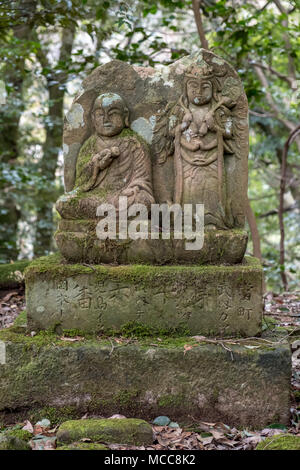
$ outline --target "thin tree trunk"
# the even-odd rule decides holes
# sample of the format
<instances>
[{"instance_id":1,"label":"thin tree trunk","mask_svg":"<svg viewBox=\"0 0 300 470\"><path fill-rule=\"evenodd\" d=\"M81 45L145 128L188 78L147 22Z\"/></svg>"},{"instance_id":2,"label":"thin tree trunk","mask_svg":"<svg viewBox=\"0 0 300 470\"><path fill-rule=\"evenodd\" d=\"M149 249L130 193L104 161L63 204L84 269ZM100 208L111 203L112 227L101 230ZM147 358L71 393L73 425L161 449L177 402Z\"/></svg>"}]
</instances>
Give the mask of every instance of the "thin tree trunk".
<instances>
[{"instance_id":1,"label":"thin tree trunk","mask_svg":"<svg viewBox=\"0 0 300 470\"><path fill-rule=\"evenodd\" d=\"M34 251L35 256L40 256L50 252L53 245L53 205L57 199L58 193L55 184L55 173L56 173L59 150L62 145L63 123L63 109L64 91L63 86L66 81L67 75L65 72L51 76L48 80L49 104L49 110L46 122L46 139L43 148L43 156L40 163L41 174L47 178L48 186L39 191L37 198L37 209L36 232ZM66 62L71 55L75 32L75 27L63 29L61 47L60 51L59 62ZM39 56L40 62L45 66L46 57L45 53Z\"/></svg>"},{"instance_id":2,"label":"thin tree trunk","mask_svg":"<svg viewBox=\"0 0 300 470\"><path fill-rule=\"evenodd\" d=\"M203 26L201 13L200 10L200 1L198 0L192 0L192 6L194 14L196 24L201 44L202 48L207 49L209 49L208 42L206 38Z\"/></svg>"},{"instance_id":3,"label":"thin tree trunk","mask_svg":"<svg viewBox=\"0 0 300 470\"><path fill-rule=\"evenodd\" d=\"M21 116L24 108L22 92L24 77L25 56L23 55L16 58L15 64L7 64L2 71L2 77L5 82L10 84L12 91L10 92L6 103L0 107L0 125L1 129L0 136L0 161L5 164L9 165L9 171L13 171L18 164L19 150L19 125ZM19 253L18 242L18 225L21 215L16 203L16 195L12 187L9 181L2 189L1 203L3 210L0 216L0 260L8 262L17 259ZM30 23L22 23L13 26L12 31L15 38L22 42L30 39L32 26ZM22 14L27 13L30 17L36 9L36 0L23 0L15 3L22 8Z\"/></svg>"}]
</instances>

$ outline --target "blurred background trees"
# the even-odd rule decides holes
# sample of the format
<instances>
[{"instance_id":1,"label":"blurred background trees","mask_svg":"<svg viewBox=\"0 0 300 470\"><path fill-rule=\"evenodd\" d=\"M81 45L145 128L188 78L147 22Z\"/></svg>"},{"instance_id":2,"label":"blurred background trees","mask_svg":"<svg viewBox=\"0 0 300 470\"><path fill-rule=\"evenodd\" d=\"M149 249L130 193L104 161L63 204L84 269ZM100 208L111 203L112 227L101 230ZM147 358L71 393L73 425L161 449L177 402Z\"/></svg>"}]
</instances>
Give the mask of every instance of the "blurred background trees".
<instances>
[{"instance_id":1,"label":"blurred background trees","mask_svg":"<svg viewBox=\"0 0 300 470\"><path fill-rule=\"evenodd\" d=\"M209 48L232 64L240 74L248 97L250 110L249 200L257 223L259 237L253 232L255 254L259 241L269 289L295 287L299 279L300 251L299 247L300 205L300 133L296 133L299 125L300 84L299 69L299 4L297 0L253 0L246 2L239 0L120 0L0 0L0 263L47 254L55 249L53 238L56 222L54 203L63 190L62 171L62 133L63 115L69 107L82 79L94 68L114 58L141 65L166 65L203 46ZM250 241L247 252L253 253L253 245Z\"/></svg>"}]
</instances>

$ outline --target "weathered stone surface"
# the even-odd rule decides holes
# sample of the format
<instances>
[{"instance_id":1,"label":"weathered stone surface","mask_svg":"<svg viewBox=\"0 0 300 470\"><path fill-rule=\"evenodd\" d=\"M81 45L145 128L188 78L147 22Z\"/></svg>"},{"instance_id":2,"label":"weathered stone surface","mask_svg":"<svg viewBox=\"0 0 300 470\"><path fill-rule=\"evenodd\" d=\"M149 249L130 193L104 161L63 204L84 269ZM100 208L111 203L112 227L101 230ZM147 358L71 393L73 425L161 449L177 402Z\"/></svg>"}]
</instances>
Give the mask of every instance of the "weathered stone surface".
<instances>
[{"instance_id":1,"label":"weathered stone surface","mask_svg":"<svg viewBox=\"0 0 300 470\"><path fill-rule=\"evenodd\" d=\"M215 263L234 264L242 262L246 249L248 238L247 232L240 230L205 231L203 247L199 250L185 250L185 240L164 239L152 240L149 233L148 239L127 240L99 240L96 235L96 221L75 221L62 219L59 223L59 229L55 235L57 245L62 255L71 262L75 263L82 262L95 264L106 263L128 264L132 263L143 264L181 264L185 263L200 264L211 264Z\"/></svg>"},{"instance_id":2,"label":"weathered stone surface","mask_svg":"<svg viewBox=\"0 0 300 470\"><path fill-rule=\"evenodd\" d=\"M0 451L7 450L31 450L29 442L30 438L31 440L32 435L26 431L19 429L18 430L14 430L0 433Z\"/></svg>"},{"instance_id":3,"label":"weathered stone surface","mask_svg":"<svg viewBox=\"0 0 300 470\"><path fill-rule=\"evenodd\" d=\"M124 419L95 419L75 420L67 421L60 426L57 435L58 442L69 443L85 438L106 443L115 443L133 445L149 445L153 443L153 436L152 427L146 421L139 419L126 418Z\"/></svg>"},{"instance_id":4,"label":"weathered stone surface","mask_svg":"<svg viewBox=\"0 0 300 470\"><path fill-rule=\"evenodd\" d=\"M137 341L133 344L121 345L114 341L114 348L109 341L87 340L72 343L60 340L55 335L42 332L34 337L15 334L7 330L0 332L0 339L6 343L6 363L0 366L0 410L11 410L47 406L62 407L75 406L83 412L89 411L104 416L120 413L128 417L145 418L148 422L160 415L166 415L175 421L190 421L191 417L209 421L221 421L234 426L251 426L257 428L276 422L285 424L289 422L291 362L289 345L284 342L273 344L259 340L246 340L226 345L227 351L221 344L197 343L190 338L177 338L162 341L158 347L153 346L154 338ZM185 343L193 346L189 351L184 350Z\"/></svg>"},{"instance_id":5,"label":"weathered stone surface","mask_svg":"<svg viewBox=\"0 0 300 470\"><path fill-rule=\"evenodd\" d=\"M135 262L137 250L141 263L157 262L162 251L167 251L168 262L185 262L188 257L190 263L222 262L235 263L241 261L246 247L246 237L235 252L226 242L221 251L211 249L212 245L208 241L215 237L219 241L216 230L231 230L244 228L247 186L248 130L247 114L248 110L247 99L238 75L228 63L211 52L201 49L198 53L187 56L168 66L155 69L132 66L116 60L95 69L84 81L82 87L65 119L64 137L65 181L66 192L58 201L56 207L64 222L81 222L81 230L64 230L61 226L56 235L57 246L69 261L108 262ZM88 226L105 218L102 209L98 214L97 209L103 202L117 208L120 195L128 197L128 208L132 208L135 203L143 204L145 209L143 220L148 220L152 203L178 204L182 209L185 204L204 204L204 226L213 232L201 253L185 253L181 241L175 246L160 240L144 243L131 242L131 236L119 237L119 232L113 236L119 248L110 243L111 250L106 250L106 243L99 242L100 236L90 232ZM208 257L206 251L213 255Z\"/></svg>"},{"instance_id":6,"label":"weathered stone surface","mask_svg":"<svg viewBox=\"0 0 300 470\"><path fill-rule=\"evenodd\" d=\"M65 264L59 256L53 255L32 263L26 272L26 286L28 325L31 330L50 329L60 327L60 329L77 329L85 332L94 333L114 331L121 332L123 327L129 323L139 325L143 328L151 329L158 334L162 331L172 333L185 330L193 334L201 334L207 336L255 336L261 332L262 304L262 270L259 261L253 258L246 258L243 264L231 266L154 266L138 265L116 266L88 266Z\"/></svg>"}]
</instances>

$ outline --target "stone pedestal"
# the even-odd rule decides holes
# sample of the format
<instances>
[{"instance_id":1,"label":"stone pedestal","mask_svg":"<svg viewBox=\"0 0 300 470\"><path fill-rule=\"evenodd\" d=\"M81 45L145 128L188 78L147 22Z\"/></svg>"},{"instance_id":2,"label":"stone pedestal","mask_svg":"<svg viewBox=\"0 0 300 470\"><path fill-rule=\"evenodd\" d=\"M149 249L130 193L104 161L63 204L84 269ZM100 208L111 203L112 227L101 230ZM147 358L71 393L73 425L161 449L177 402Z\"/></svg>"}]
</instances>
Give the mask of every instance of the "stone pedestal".
<instances>
[{"instance_id":1,"label":"stone pedestal","mask_svg":"<svg viewBox=\"0 0 300 470\"><path fill-rule=\"evenodd\" d=\"M208 231L204 235L203 247L199 250L185 250L186 240L174 239L173 233L170 233L170 239L151 239L151 234L147 232L147 238L134 240L130 239L100 240L96 234L97 220L71 220L61 219L55 236L56 242L60 252L69 263L88 263L147 264L161 265L168 264L236 264L242 262L246 249L248 238L247 232L241 229Z\"/></svg>"},{"instance_id":2,"label":"stone pedestal","mask_svg":"<svg viewBox=\"0 0 300 470\"><path fill-rule=\"evenodd\" d=\"M262 311L262 269L258 260L248 257L240 265L226 266L160 266L132 265L122 266L65 264L60 255L53 255L33 262L26 272L28 325L31 330L49 329L58 331L75 329L87 333L97 334L102 332L119 334L131 328L137 327L153 334L178 334L187 333L193 335L216 336L255 336L260 334Z\"/></svg>"},{"instance_id":3,"label":"stone pedestal","mask_svg":"<svg viewBox=\"0 0 300 470\"><path fill-rule=\"evenodd\" d=\"M53 334L42 332L33 337L5 330L0 332L0 340L5 349L0 367L0 414L5 410L35 409L52 407L76 414L90 412L103 416L110 416L115 413L150 420L159 415L167 415L181 424L190 423L195 419L214 422L219 421L238 427L262 428L272 423L289 423L289 405L291 365L289 345L284 342L276 345L262 340L235 340L228 343L217 342L213 344L205 341L198 343L190 337L166 339L154 346L154 338L120 344L115 341L94 339L71 342L63 341ZM186 351L186 344L192 346Z\"/></svg>"}]
</instances>

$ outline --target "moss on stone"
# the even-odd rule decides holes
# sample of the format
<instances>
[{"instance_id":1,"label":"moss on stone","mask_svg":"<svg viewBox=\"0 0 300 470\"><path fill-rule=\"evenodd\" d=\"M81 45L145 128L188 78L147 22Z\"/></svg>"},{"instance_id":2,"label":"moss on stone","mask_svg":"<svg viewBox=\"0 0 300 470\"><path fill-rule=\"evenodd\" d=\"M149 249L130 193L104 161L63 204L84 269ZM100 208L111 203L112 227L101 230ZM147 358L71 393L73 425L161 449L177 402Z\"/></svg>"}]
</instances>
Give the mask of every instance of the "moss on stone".
<instances>
[{"instance_id":1,"label":"moss on stone","mask_svg":"<svg viewBox=\"0 0 300 470\"><path fill-rule=\"evenodd\" d=\"M27 314L26 310L24 310L18 315L14 322L14 327L25 326L27 323Z\"/></svg>"},{"instance_id":2,"label":"moss on stone","mask_svg":"<svg viewBox=\"0 0 300 470\"><path fill-rule=\"evenodd\" d=\"M158 405L166 409L171 408L177 407L181 406L185 399L184 395L182 394L170 394L168 395L164 395L159 398Z\"/></svg>"},{"instance_id":3,"label":"moss on stone","mask_svg":"<svg viewBox=\"0 0 300 470\"><path fill-rule=\"evenodd\" d=\"M109 448L103 444L86 442L75 442L69 445L59 446L56 450L62 451L67 450L65 451L71 450L69 451L78 450L97 450L95 451L102 450L109 450Z\"/></svg>"},{"instance_id":4,"label":"moss on stone","mask_svg":"<svg viewBox=\"0 0 300 470\"><path fill-rule=\"evenodd\" d=\"M5 435L13 437L17 439L25 441L28 441L32 438L32 434L29 432L25 430L21 429L13 429L5 432Z\"/></svg>"},{"instance_id":5,"label":"moss on stone","mask_svg":"<svg viewBox=\"0 0 300 470\"><path fill-rule=\"evenodd\" d=\"M31 450L31 448L28 441L32 438L32 435L26 431L24 431L21 429L13 429L8 431L0 433L0 450Z\"/></svg>"},{"instance_id":6,"label":"moss on stone","mask_svg":"<svg viewBox=\"0 0 300 470\"><path fill-rule=\"evenodd\" d=\"M300 450L300 436L297 436L289 434L283 435L277 435L267 438L261 442L257 445L256 450Z\"/></svg>"},{"instance_id":7,"label":"moss on stone","mask_svg":"<svg viewBox=\"0 0 300 470\"><path fill-rule=\"evenodd\" d=\"M199 275L213 277L216 273L220 276L226 276L231 273L236 273L237 277L236 281L239 282L243 279L243 274L251 272L254 278L261 274L261 264L256 258L246 257L243 263L239 265L228 266L216 265L169 265L165 266L141 265L120 265L116 266L108 265L99 265L87 266L83 264L68 264L60 254L57 253L52 255L40 258L34 261L25 271L26 284L34 280L36 275L42 275L43 280L59 280L81 274L88 274L95 273L99 281L107 279L144 284L148 286L152 285L160 285L163 283L180 282L181 274L186 284L196 281Z\"/></svg>"},{"instance_id":8,"label":"moss on stone","mask_svg":"<svg viewBox=\"0 0 300 470\"><path fill-rule=\"evenodd\" d=\"M152 429L150 425L145 420L125 418L126 419L91 419L67 421L60 426L57 435L58 442L68 443L76 441L84 438L88 438L95 442L118 443L136 445L150 444L153 442Z\"/></svg>"},{"instance_id":9,"label":"moss on stone","mask_svg":"<svg viewBox=\"0 0 300 470\"><path fill-rule=\"evenodd\" d=\"M0 289L4 289L16 287L24 283L23 273L26 267L30 265L31 262L27 260L23 260L8 264L0 264Z\"/></svg>"},{"instance_id":10,"label":"moss on stone","mask_svg":"<svg viewBox=\"0 0 300 470\"><path fill-rule=\"evenodd\" d=\"M185 323L175 328L166 329L153 327L154 326L148 326L138 322L132 321L134 322L128 322L122 326L119 331L112 332L114 336L114 334L123 336L128 338L129 337L142 338L151 337L153 338L158 336L159 337L169 336L182 337L182 336L186 337L191 333Z\"/></svg>"},{"instance_id":11,"label":"moss on stone","mask_svg":"<svg viewBox=\"0 0 300 470\"><path fill-rule=\"evenodd\" d=\"M190 337L156 339L151 337L116 343L113 338L85 339L73 342L63 341L55 334L38 334L33 337L13 332L8 329L0 332L0 339L6 343L7 363L0 368L0 410L14 412L27 409L29 415L33 409L40 409L36 419L48 418L53 423L90 413L105 416L118 412L128 416L144 417L148 420L166 413L176 420L188 415L210 421L219 420L234 425L260 427L275 421L285 424L289 418L290 348L285 342L275 345L259 340L247 340L228 345L232 352L225 350L222 344L209 344L205 341L198 343ZM271 400L273 404L271 409L265 405ZM257 346L249 350L246 345ZM69 416L66 407L71 407ZM193 347L186 349L185 344ZM49 412L44 407L50 407Z\"/></svg>"}]
</instances>

